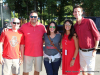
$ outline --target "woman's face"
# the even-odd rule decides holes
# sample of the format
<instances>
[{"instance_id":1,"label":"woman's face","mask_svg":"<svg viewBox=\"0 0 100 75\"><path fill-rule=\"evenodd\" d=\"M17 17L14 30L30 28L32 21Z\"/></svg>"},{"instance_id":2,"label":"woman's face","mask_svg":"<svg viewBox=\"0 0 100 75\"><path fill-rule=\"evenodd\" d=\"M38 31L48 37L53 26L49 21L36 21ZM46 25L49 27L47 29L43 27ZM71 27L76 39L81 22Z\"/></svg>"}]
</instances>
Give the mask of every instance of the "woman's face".
<instances>
[{"instance_id":1,"label":"woman's face","mask_svg":"<svg viewBox=\"0 0 100 75\"><path fill-rule=\"evenodd\" d=\"M51 23L49 27L50 32L54 32L56 27L55 28L55 24L53 23Z\"/></svg>"},{"instance_id":2,"label":"woman's face","mask_svg":"<svg viewBox=\"0 0 100 75\"><path fill-rule=\"evenodd\" d=\"M68 31L71 29L71 25L70 22L67 21L65 24L65 30Z\"/></svg>"}]
</instances>

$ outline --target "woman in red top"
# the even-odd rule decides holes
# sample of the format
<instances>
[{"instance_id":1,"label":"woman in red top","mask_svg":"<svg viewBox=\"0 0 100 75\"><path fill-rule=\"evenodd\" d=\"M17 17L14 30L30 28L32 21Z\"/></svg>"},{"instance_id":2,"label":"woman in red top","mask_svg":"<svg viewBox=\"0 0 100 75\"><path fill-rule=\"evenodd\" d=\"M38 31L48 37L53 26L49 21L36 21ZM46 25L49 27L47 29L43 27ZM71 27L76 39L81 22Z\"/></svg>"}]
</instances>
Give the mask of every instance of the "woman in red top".
<instances>
[{"instance_id":1,"label":"woman in red top","mask_svg":"<svg viewBox=\"0 0 100 75\"><path fill-rule=\"evenodd\" d=\"M79 49L78 44L78 40L75 33L73 25L73 22L70 20L66 20L63 25L63 29L64 33L63 31L62 45L62 53L63 51L62 56L62 74L65 75L78 75L80 72L79 55L78 51Z\"/></svg>"}]
</instances>

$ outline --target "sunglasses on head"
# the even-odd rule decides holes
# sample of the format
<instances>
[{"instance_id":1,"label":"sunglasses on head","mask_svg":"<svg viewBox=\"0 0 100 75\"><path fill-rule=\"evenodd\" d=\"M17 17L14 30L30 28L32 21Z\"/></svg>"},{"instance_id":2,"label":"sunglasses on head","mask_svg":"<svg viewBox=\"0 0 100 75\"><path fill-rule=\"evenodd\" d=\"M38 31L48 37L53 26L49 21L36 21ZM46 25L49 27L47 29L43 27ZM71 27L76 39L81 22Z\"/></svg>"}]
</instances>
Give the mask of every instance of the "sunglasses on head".
<instances>
[{"instance_id":1,"label":"sunglasses on head","mask_svg":"<svg viewBox=\"0 0 100 75\"><path fill-rule=\"evenodd\" d=\"M13 22L13 24L18 24L19 25L21 23L17 22Z\"/></svg>"},{"instance_id":2,"label":"sunglasses on head","mask_svg":"<svg viewBox=\"0 0 100 75\"><path fill-rule=\"evenodd\" d=\"M36 16L30 16L30 18L34 18L32 17L37 18L37 16Z\"/></svg>"},{"instance_id":3,"label":"sunglasses on head","mask_svg":"<svg viewBox=\"0 0 100 75\"><path fill-rule=\"evenodd\" d=\"M51 27L55 28L55 26L51 26L48 28L53 28Z\"/></svg>"}]
</instances>

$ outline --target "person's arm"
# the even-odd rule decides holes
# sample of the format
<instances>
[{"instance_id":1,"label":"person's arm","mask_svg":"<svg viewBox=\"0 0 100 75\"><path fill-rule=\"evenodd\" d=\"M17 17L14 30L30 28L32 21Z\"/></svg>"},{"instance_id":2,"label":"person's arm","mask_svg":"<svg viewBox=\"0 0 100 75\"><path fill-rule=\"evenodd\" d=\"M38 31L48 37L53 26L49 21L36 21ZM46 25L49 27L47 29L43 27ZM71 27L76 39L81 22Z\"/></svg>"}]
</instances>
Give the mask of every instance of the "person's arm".
<instances>
[{"instance_id":1,"label":"person's arm","mask_svg":"<svg viewBox=\"0 0 100 75\"><path fill-rule=\"evenodd\" d=\"M96 55L96 49L98 48L99 42L100 41L95 41L95 47L94 45L95 50L94 48L92 55L94 58Z\"/></svg>"},{"instance_id":2,"label":"person's arm","mask_svg":"<svg viewBox=\"0 0 100 75\"><path fill-rule=\"evenodd\" d=\"M20 43L20 50L21 54L20 61L20 66L23 62L24 53L25 41L25 37L22 32L22 35Z\"/></svg>"},{"instance_id":3,"label":"person's arm","mask_svg":"<svg viewBox=\"0 0 100 75\"><path fill-rule=\"evenodd\" d=\"M90 29L92 34L93 34L94 39L97 41L99 41L100 40L99 36L100 38L100 34L96 26L96 25L93 20L89 19L89 29ZM96 47L96 42L95 45Z\"/></svg>"},{"instance_id":4,"label":"person's arm","mask_svg":"<svg viewBox=\"0 0 100 75\"><path fill-rule=\"evenodd\" d=\"M62 41L61 39L60 48L61 50L62 48Z\"/></svg>"},{"instance_id":5,"label":"person's arm","mask_svg":"<svg viewBox=\"0 0 100 75\"><path fill-rule=\"evenodd\" d=\"M70 67L72 67L73 66L77 55L79 50L78 41L77 37L76 39L76 35L75 33L73 37L75 45L75 50L74 55L71 62L70 63Z\"/></svg>"},{"instance_id":6,"label":"person's arm","mask_svg":"<svg viewBox=\"0 0 100 75\"><path fill-rule=\"evenodd\" d=\"M3 46L5 37L5 34L6 33L2 32L0 38L0 64L3 64L4 62L2 55L3 50Z\"/></svg>"},{"instance_id":7,"label":"person's arm","mask_svg":"<svg viewBox=\"0 0 100 75\"><path fill-rule=\"evenodd\" d=\"M0 41L0 64L3 64L4 62L3 58L2 57L3 45L2 41L1 43Z\"/></svg>"},{"instance_id":8,"label":"person's arm","mask_svg":"<svg viewBox=\"0 0 100 75\"><path fill-rule=\"evenodd\" d=\"M94 38L95 42L95 47L94 45L95 50L94 48L92 55L95 56L96 56L96 50L98 47L100 34L98 30L97 29L96 25L93 20L89 19L89 24L90 22L89 26L90 24L90 28Z\"/></svg>"},{"instance_id":9,"label":"person's arm","mask_svg":"<svg viewBox=\"0 0 100 75\"><path fill-rule=\"evenodd\" d=\"M20 61L20 66L23 62L23 58L24 54L24 45L20 45L20 50L21 54Z\"/></svg>"},{"instance_id":10,"label":"person's arm","mask_svg":"<svg viewBox=\"0 0 100 75\"><path fill-rule=\"evenodd\" d=\"M60 48L61 50L62 48L62 40L63 36L61 36Z\"/></svg>"}]
</instances>

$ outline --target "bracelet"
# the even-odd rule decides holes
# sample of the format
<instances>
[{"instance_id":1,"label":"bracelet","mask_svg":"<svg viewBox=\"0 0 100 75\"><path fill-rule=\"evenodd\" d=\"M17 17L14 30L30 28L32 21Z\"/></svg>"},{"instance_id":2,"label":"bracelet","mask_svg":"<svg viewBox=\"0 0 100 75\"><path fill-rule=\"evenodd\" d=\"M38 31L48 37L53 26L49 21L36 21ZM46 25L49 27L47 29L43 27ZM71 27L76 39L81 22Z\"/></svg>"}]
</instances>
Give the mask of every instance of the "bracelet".
<instances>
[{"instance_id":1,"label":"bracelet","mask_svg":"<svg viewBox=\"0 0 100 75\"><path fill-rule=\"evenodd\" d=\"M75 60L75 58L71 58L74 60Z\"/></svg>"}]
</instances>

